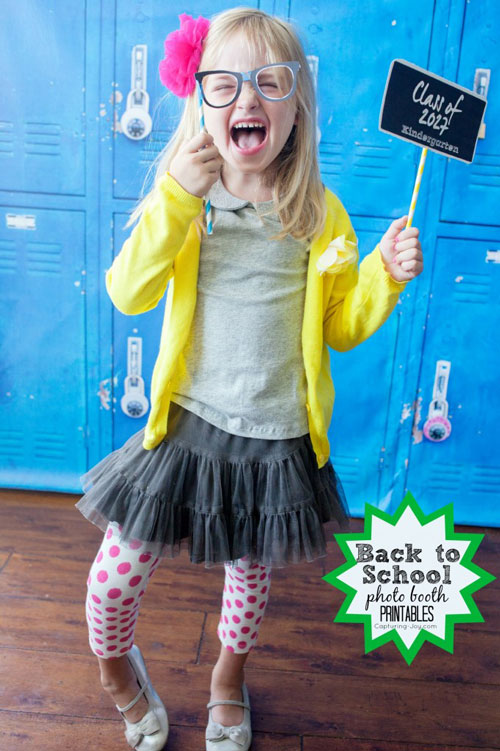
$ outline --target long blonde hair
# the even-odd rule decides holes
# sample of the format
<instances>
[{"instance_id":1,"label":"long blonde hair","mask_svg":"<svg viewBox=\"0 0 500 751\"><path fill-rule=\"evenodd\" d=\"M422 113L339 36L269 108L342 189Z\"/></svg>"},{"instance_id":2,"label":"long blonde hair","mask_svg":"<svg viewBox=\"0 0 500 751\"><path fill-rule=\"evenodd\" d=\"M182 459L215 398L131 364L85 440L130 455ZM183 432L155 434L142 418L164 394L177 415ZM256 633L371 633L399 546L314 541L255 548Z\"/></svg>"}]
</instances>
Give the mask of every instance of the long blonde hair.
<instances>
[{"instance_id":1,"label":"long blonde hair","mask_svg":"<svg viewBox=\"0 0 500 751\"><path fill-rule=\"evenodd\" d=\"M294 60L300 61L301 68L297 76L296 98L298 121L279 155L263 176L266 186L272 190L273 202L272 208L262 216L276 212L281 222L282 230L270 239L281 240L289 234L296 239L309 243L324 227L327 210L317 157L316 108L314 85L308 62L299 36L291 24L257 9L246 7L238 7L218 13L211 18L209 31L204 41L199 69L210 69L214 67L218 53L233 33L243 32L250 50L262 49L267 63ZM129 226L140 217L156 189L158 181L168 170L173 159L185 142L200 132L198 87L187 97L181 119L172 137L150 166L143 185L143 192L125 227ZM152 190L144 198L144 188L151 170L157 169ZM196 222L206 236L206 217L204 207Z\"/></svg>"}]
</instances>

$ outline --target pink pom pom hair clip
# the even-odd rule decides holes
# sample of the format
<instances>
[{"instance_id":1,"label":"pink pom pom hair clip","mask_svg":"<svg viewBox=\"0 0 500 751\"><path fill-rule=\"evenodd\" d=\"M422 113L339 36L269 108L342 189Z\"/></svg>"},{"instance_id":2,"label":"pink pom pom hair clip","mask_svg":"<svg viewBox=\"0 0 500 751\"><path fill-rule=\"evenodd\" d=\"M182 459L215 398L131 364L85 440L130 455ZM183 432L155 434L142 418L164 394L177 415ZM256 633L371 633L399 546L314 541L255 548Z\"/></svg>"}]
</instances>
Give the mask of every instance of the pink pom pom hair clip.
<instances>
[{"instance_id":1,"label":"pink pom pom hair clip","mask_svg":"<svg viewBox=\"0 0 500 751\"><path fill-rule=\"evenodd\" d=\"M209 20L200 15L196 20L184 13L178 16L182 27L168 34L164 42L165 56L159 65L159 74L162 84L178 97L185 98L193 92L196 86L195 74L197 70L201 59L203 42L207 35L210 24ZM210 200L206 198L207 233L212 235L213 231ZM202 93L200 85L199 94L199 107L200 129L205 130Z\"/></svg>"}]
</instances>

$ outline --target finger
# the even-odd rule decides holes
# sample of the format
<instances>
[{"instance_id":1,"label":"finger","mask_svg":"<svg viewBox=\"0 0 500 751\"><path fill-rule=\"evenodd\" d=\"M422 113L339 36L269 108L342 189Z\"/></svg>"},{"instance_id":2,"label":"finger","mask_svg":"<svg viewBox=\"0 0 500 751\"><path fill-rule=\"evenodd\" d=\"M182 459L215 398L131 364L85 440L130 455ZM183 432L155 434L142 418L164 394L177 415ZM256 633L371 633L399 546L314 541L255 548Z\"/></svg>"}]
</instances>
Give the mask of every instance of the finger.
<instances>
[{"instance_id":1,"label":"finger","mask_svg":"<svg viewBox=\"0 0 500 751\"><path fill-rule=\"evenodd\" d=\"M391 240L395 238L405 226L408 218L408 216L406 215L402 217L393 221L390 226L386 233L386 237Z\"/></svg>"},{"instance_id":2,"label":"finger","mask_svg":"<svg viewBox=\"0 0 500 751\"><path fill-rule=\"evenodd\" d=\"M417 247L416 244L416 239L413 237L405 240L401 240L397 241L394 247L396 251L403 251L412 249Z\"/></svg>"},{"instance_id":3,"label":"finger","mask_svg":"<svg viewBox=\"0 0 500 751\"><path fill-rule=\"evenodd\" d=\"M415 227L410 227L405 229L404 229L399 233L398 238L398 239L405 240L411 237L418 237L419 235L419 229Z\"/></svg>"},{"instance_id":4,"label":"finger","mask_svg":"<svg viewBox=\"0 0 500 751\"><path fill-rule=\"evenodd\" d=\"M207 147L196 153L196 161L200 161L204 163L211 161L211 160L219 158L219 152L216 146L207 146Z\"/></svg>"},{"instance_id":5,"label":"finger","mask_svg":"<svg viewBox=\"0 0 500 751\"><path fill-rule=\"evenodd\" d=\"M195 153L205 146L213 144L213 136L203 130L194 137L194 138L187 142L186 147L187 153Z\"/></svg>"}]
</instances>

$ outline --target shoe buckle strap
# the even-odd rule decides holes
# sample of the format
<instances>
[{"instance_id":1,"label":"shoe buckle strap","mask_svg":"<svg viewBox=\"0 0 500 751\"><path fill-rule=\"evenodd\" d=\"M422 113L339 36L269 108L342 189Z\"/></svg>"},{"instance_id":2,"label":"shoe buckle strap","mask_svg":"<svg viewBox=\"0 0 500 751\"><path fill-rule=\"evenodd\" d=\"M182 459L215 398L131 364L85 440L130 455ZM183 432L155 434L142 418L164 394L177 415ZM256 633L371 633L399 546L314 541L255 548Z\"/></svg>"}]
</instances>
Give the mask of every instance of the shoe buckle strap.
<instances>
[{"instance_id":1,"label":"shoe buckle strap","mask_svg":"<svg viewBox=\"0 0 500 751\"><path fill-rule=\"evenodd\" d=\"M125 712L132 708L137 702L145 691L147 687L147 684L145 683L140 690L134 699L126 706L122 708L117 705L116 704L117 709L121 712Z\"/></svg>"}]
</instances>

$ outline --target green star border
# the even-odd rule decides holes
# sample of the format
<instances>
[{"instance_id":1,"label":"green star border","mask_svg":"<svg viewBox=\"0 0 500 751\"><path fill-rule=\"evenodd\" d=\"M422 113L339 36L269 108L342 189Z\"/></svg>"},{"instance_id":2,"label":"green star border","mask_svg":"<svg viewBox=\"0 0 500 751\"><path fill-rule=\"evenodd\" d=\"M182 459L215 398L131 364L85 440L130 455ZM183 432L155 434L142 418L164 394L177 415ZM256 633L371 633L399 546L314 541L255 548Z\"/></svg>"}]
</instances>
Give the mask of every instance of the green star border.
<instances>
[{"instance_id":1,"label":"green star border","mask_svg":"<svg viewBox=\"0 0 500 751\"><path fill-rule=\"evenodd\" d=\"M497 578L471 561L485 534L460 534L454 532L453 512L453 502L428 515L424 513L409 490L405 496L393 515L387 513L368 503L365 504L365 528L362 533L339 533L333 534L347 560L321 579L347 594L333 622L355 623L357 622L365 624L365 654L387 643L392 640L403 656L408 665L412 663L418 652L426 640L453 654L454 630L455 623L466 623L483 622L485 621L471 595ZM445 638L443 639L422 628L409 649L406 645L395 628L390 629L379 637L371 638L371 614L348 614L348 609L357 591L337 577L358 563L348 547L347 541L371 541L372 531L372 520L375 516L395 526L408 506L409 506L422 526L434 520L441 515L445 515L446 540L469 541L469 545L460 563L480 578L459 591L470 611L470 614L446 614Z\"/></svg>"}]
</instances>

